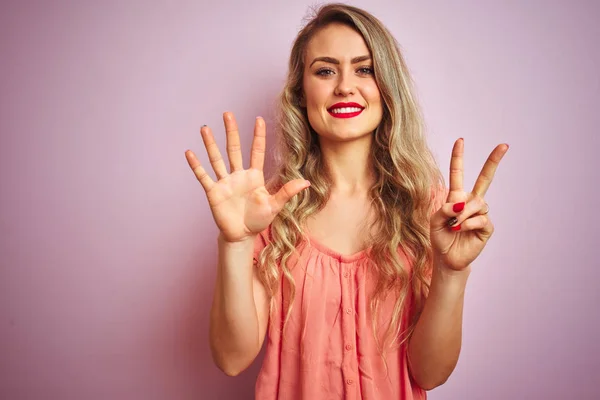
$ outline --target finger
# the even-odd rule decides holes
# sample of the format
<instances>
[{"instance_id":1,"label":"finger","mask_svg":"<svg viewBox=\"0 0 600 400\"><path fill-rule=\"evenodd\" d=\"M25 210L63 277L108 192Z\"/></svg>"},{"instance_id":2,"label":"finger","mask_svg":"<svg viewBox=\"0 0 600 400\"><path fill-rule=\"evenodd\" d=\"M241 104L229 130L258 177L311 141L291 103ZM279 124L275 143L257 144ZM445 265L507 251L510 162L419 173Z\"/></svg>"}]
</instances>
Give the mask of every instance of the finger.
<instances>
[{"instance_id":1,"label":"finger","mask_svg":"<svg viewBox=\"0 0 600 400\"><path fill-rule=\"evenodd\" d=\"M478 196L474 196L465 203L464 207L461 211L459 207L453 207L451 212L454 212L456 217L459 224L471 217L481 214L482 216L487 210L487 205L483 198Z\"/></svg>"},{"instance_id":2,"label":"finger","mask_svg":"<svg viewBox=\"0 0 600 400\"><path fill-rule=\"evenodd\" d=\"M449 193L454 191L463 192L463 165L464 143L464 139L460 138L454 144L450 164L450 170Z\"/></svg>"},{"instance_id":3,"label":"finger","mask_svg":"<svg viewBox=\"0 0 600 400\"><path fill-rule=\"evenodd\" d=\"M190 167L194 173L196 177L203 187L206 192L207 192L213 187L215 183L207 173L201 165L201 164L195 155L191 150L185 152L186 158Z\"/></svg>"},{"instance_id":4,"label":"finger","mask_svg":"<svg viewBox=\"0 0 600 400\"><path fill-rule=\"evenodd\" d=\"M265 153L266 145L266 127L265 122L261 117L257 117L255 124L254 133L254 137L252 145L251 153L250 168L257 169L263 171Z\"/></svg>"},{"instance_id":5,"label":"finger","mask_svg":"<svg viewBox=\"0 0 600 400\"><path fill-rule=\"evenodd\" d=\"M271 199L271 206L274 212L278 213L290 199L304 189L310 186L310 182L306 180L302 179L297 179L289 182L284 185Z\"/></svg>"},{"instance_id":6,"label":"finger","mask_svg":"<svg viewBox=\"0 0 600 400\"><path fill-rule=\"evenodd\" d=\"M478 231L484 236L490 236L493 232L494 228L489 217L486 215L478 215L467 219L460 224L450 229L457 231L463 232L470 231Z\"/></svg>"},{"instance_id":7,"label":"finger","mask_svg":"<svg viewBox=\"0 0 600 400\"><path fill-rule=\"evenodd\" d=\"M506 144L500 144L493 150L484 165L477 179L473 189L473 194L484 197L489 188L498 166L501 160L508 150L509 146Z\"/></svg>"},{"instance_id":8,"label":"finger","mask_svg":"<svg viewBox=\"0 0 600 400\"><path fill-rule=\"evenodd\" d=\"M215 141L213 136L212 131L208 126L203 126L201 129L201 135L212 167L215 172L217 179L222 179L228 175L226 167L218 146Z\"/></svg>"},{"instance_id":9,"label":"finger","mask_svg":"<svg viewBox=\"0 0 600 400\"><path fill-rule=\"evenodd\" d=\"M463 201L461 202L447 202L441 206L437 212L431 216L430 220L430 224L432 228L442 229L447 226L453 226L458 224L458 217L461 215L465 208L467 203Z\"/></svg>"},{"instance_id":10,"label":"finger","mask_svg":"<svg viewBox=\"0 0 600 400\"><path fill-rule=\"evenodd\" d=\"M481 208L476 214L479 215L485 215L489 213L489 206L488 204L484 202L484 204Z\"/></svg>"},{"instance_id":11,"label":"finger","mask_svg":"<svg viewBox=\"0 0 600 400\"><path fill-rule=\"evenodd\" d=\"M440 228L445 225L448 226L455 226L459 225L464 221L476 215L482 215L486 213L487 209L487 205L483 198L476 196L474 196L466 202L450 203L445 203L432 219L432 226Z\"/></svg>"},{"instance_id":12,"label":"finger","mask_svg":"<svg viewBox=\"0 0 600 400\"><path fill-rule=\"evenodd\" d=\"M225 112L223 116L226 131L227 143L227 152L230 164L230 172L241 170L243 170L243 165L240 141L238 127L234 115L230 112Z\"/></svg>"}]
</instances>

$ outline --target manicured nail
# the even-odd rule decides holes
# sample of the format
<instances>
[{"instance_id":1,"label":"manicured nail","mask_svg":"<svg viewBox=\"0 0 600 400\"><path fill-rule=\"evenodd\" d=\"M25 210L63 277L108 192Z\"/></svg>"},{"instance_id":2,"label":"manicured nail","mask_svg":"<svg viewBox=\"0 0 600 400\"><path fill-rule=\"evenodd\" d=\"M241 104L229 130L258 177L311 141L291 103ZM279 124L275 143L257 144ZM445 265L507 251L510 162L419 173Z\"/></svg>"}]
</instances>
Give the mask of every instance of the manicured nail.
<instances>
[{"instance_id":1,"label":"manicured nail","mask_svg":"<svg viewBox=\"0 0 600 400\"><path fill-rule=\"evenodd\" d=\"M451 230L454 231L459 231L461 229L461 225L460 224L452 227L451 226Z\"/></svg>"},{"instance_id":2,"label":"manicured nail","mask_svg":"<svg viewBox=\"0 0 600 400\"><path fill-rule=\"evenodd\" d=\"M310 181L306 180L305 182L308 186L307 187L311 186L311 185Z\"/></svg>"},{"instance_id":3,"label":"manicured nail","mask_svg":"<svg viewBox=\"0 0 600 400\"><path fill-rule=\"evenodd\" d=\"M451 227L457 223L458 219L455 217L453 217L448 220L447 225Z\"/></svg>"},{"instance_id":4,"label":"manicured nail","mask_svg":"<svg viewBox=\"0 0 600 400\"><path fill-rule=\"evenodd\" d=\"M462 202L454 204L453 209L454 212L460 212L464 209L465 205L465 202Z\"/></svg>"}]
</instances>

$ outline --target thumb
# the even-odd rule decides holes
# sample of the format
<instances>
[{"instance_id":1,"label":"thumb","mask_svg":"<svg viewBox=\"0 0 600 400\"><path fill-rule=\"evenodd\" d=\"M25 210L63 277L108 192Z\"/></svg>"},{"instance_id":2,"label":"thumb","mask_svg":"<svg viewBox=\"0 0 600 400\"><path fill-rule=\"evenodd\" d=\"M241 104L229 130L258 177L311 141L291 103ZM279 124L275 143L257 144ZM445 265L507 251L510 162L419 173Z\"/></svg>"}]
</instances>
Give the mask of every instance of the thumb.
<instances>
[{"instance_id":1,"label":"thumb","mask_svg":"<svg viewBox=\"0 0 600 400\"><path fill-rule=\"evenodd\" d=\"M271 206L274 213L278 213L290 199L304 189L310 187L310 182L306 180L302 179L296 179L286 183L271 199Z\"/></svg>"},{"instance_id":2,"label":"thumb","mask_svg":"<svg viewBox=\"0 0 600 400\"><path fill-rule=\"evenodd\" d=\"M430 228L434 230L438 230L447 228L449 223L451 219L457 217L463 210L465 206L465 202L460 202L458 203L447 203L443 204L441 208L430 217Z\"/></svg>"}]
</instances>

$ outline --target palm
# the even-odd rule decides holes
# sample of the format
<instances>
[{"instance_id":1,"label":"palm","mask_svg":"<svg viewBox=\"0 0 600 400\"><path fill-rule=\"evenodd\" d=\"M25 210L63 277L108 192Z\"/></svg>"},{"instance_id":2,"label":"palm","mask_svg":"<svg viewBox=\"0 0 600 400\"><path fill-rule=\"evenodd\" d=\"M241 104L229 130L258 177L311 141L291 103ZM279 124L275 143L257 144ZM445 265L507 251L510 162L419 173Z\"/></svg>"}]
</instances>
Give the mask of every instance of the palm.
<instances>
[{"instance_id":1,"label":"palm","mask_svg":"<svg viewBox=\"0 0 600 400\"><path fill-rule=\"evenodd\" d=\"M269 201L270 195L265 187L263 174L257 170L245 170L235 172L217 182L215 186L207 192L207 199L217 226L223 233L225 237L237 241L251 233L258 233L265 229L274 217Z\"/></svg>"},{"instance_id":2,"label":"palm","mask_svg":"<svg viewBox=\"0 0 600 400\"><path fill-rule=\"evenodd\" d=\"M451 162L450 173L450 188L446 202L450 205L462 202L467 203L461 217L463 226L459 231L454 231L448 228L447 223L448 219L447 212L450 207L444 206L432 216L430 236L435 257L445 266L454 270L462 270L468 267L482 251L493 232L493 226L486 215L483 215L482 207L485 203L483 198L490 185L498 164L508 149L507 145L500 145L496 147L487 160L471 192L463 191L463 160L464 144L462 140L458 140L454 145ZM469 217L474 219L468 221Z\"/></svg>"},{"instance_id":3,"label":"palm","mask_svg":"<svg viewBox=\"0 0 600 400\"><path fill-rule=\"evenodd\" d=\"M306 181L299 179L286 183L276 194L271 195L265 187L263 170L265 149L266 131L264 121L258 117L255 126L254 137L251 154L250 168L245 170L243 166L238 129L234 116L229 113L224 113L224 119L227 136L227 153L229 158L231 172L227 171L225 164L210 129L206 126L201 129L203 141L213 168L218 178L216 182L208 175L192 151L186 151L186 159L206 192L208 202L216 224L226 240L231 242L240 241L257 234L267 228L277 214L289 199L308 186Z\"/></svg>"}]
</instances>

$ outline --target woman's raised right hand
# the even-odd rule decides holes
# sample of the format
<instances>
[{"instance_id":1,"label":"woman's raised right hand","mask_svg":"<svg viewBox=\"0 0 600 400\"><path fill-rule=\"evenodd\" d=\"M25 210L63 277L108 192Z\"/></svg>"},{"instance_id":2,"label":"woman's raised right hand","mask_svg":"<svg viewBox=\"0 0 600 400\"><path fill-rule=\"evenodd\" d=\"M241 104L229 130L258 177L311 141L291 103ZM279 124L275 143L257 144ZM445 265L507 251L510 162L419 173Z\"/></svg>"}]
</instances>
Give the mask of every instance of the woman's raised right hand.
<instances>
[{"instance_id":1,"label":"woman's raised right hand","mask_svg":"<svg viewBox=\"0 0 600 400\"><path fill-rule=\"evenodd\" d=\"M217 178L216 182L210 177L193 152L189 149L185 153L189 165L204 189L215 221L225 240L229 242L237 242L252 238L257 234L266 229L287 202L298 193L311 185L307 180L297 179L287 183L273 196L266 190L263 171L266 137L266 128L264 120L260 117L256 118L249 170L244 168L237 123L232 113L226 112L223 116L227 138L227 150L230 166L229 174L209 126L203 126L200 131L213 169Z\"/></svg>"}]
</instances>

